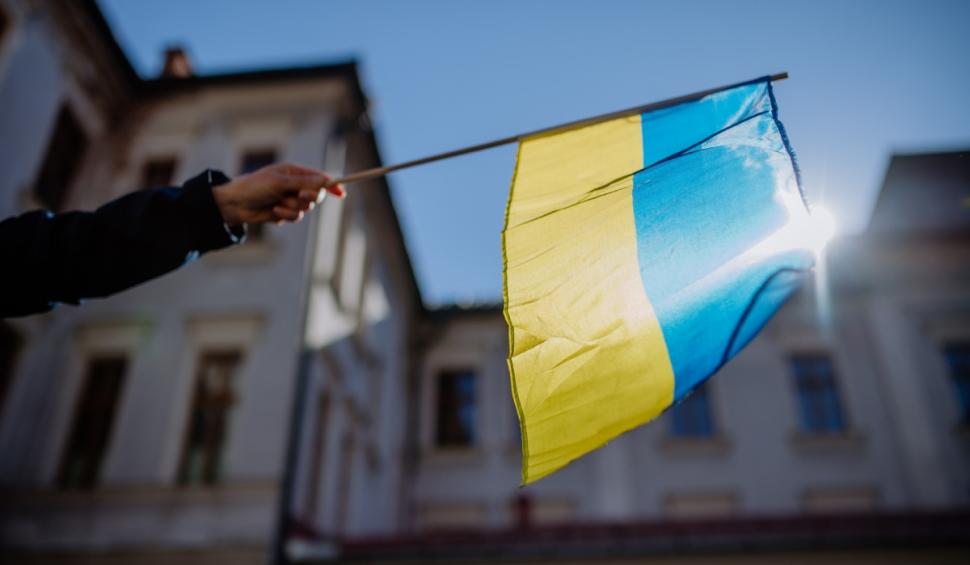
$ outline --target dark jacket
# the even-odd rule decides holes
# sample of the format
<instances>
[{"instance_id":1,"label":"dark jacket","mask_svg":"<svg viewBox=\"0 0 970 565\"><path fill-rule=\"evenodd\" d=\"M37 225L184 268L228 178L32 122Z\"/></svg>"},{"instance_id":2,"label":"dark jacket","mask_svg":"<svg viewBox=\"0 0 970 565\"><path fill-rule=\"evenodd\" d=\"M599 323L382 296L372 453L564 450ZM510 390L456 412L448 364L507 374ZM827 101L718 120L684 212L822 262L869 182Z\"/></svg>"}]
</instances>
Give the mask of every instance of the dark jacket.
<instances>
[{"instance_id":1,"label":"dark jacket","mask_svg":"<svg viewBox=\"0 0 970 565\"><path fill-rule=\"evenodd\" d=\"M48 211L33 211L0 222L0 264L2 268L0 299L0 318L25 315L47 311L59 303L79 304L83 299L107 296L171 271L208 251L225 247L239 241L225 226L212 194L212 187L229 181L221 172L208 170L186 182L183 186L146 190L132 193L105 204L93 212L70 212L56 215Z\"/></svg>"}]
</instances>

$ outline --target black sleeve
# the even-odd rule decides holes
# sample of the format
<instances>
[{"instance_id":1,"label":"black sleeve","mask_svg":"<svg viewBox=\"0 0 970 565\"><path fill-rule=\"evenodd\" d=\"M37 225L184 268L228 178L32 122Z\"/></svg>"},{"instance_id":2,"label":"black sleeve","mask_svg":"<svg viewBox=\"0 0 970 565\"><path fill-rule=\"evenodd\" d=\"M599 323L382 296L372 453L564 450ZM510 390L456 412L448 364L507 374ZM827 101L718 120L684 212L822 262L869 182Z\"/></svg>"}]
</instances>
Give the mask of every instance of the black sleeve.
<instances>
[{"instance_id":1,"label":"black sleeve","mask_svg":"<svg viewBox=\"0 0 970 565\"><path fill-rule=\"evenodd\" d=\"M239 240L227 231L212 194L212 187L229 181L221 172L208 170L181 186L141 191L118 198L91 212L72 212L56 215L46 211L34 211L0 222L0 262L3 266L2 291L0 295L0 317L20 316L49 310L59 302L77 304L83 299L110 295L173 270L205 252L225 247Z\"/></svg>"}]
</instances>

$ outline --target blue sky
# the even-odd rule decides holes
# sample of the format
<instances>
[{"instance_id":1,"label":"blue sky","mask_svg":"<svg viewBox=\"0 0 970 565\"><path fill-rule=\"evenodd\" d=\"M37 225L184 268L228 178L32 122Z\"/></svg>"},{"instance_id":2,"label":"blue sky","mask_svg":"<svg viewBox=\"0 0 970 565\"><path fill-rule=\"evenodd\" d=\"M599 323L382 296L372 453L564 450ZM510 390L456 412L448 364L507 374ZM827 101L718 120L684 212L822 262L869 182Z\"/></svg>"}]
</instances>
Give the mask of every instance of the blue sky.
<instances>
[{"instance_id":1,"label":"blue sky","mask_svg":"<svg viewBox=\"0 0 970 565\"><path fill-rule=\"evenodd\" d=\"M830 207L846 231L864 228L890 153L970 147L970 32L970 1L827 1L799 2L735 1L467 1L289 0L284 2L171 0L162 1L98 0L136 69L146 77L158 73L163 47L176 42L187 46L199 73L358 59L367 93L375 103L375 121L384 159L389 163L783 70L792 78L776 86L781 113L799 157L809 200ZM501 300L500 233L515 147L507 147L391 175L394 195L423 293L429 303Z\"/></svg>"}]
</instances>

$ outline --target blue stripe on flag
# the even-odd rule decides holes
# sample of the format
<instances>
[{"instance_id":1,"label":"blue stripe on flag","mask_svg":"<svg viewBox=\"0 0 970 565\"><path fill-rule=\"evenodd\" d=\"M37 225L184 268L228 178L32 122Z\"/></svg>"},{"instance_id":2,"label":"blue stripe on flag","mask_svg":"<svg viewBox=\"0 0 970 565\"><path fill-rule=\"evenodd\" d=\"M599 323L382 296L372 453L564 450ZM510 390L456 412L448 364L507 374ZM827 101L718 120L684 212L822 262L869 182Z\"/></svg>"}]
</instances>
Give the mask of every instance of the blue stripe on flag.
<instances>
[{"instance_id":1,"label":"blue stripe on flag","mask_svg":"<svg viewBox=\"0 0 970 565\"><path fill-rule=\"evenodd\" d=\"M771 111L771 103L767 94L768 82L758 82L720 92L697 101L683 104L643 114L641 122L644 167L648 167L687 149L736 124L756 114Z\"/></svg>"},{"instance_id":2,"label":"blue stripe on flag","mask_svg":"<svg viewBox=\"0 0 970 565\"><path fill-rule=\"evenodd\" d=\"M759 83L720 93L714 103L707 99L643 116L644 161L648 166L634 176L633 202L640 273L645 290L661 325L675 377L675 403L741 349L757 332L797 286L798 273L811 266L814 256L784 229L794 218L807 213L796 181L793 163L771 108L767 83ZM692 138L695 142L710 138L687 150Z\"/></svg>"}]
</instances>

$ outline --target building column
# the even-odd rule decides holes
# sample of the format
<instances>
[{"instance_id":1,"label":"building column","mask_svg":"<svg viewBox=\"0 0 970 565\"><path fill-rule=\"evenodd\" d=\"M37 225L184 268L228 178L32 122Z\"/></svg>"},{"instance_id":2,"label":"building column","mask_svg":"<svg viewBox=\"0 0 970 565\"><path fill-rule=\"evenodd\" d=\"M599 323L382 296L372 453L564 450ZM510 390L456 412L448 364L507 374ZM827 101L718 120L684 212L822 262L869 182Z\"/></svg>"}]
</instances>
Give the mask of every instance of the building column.
<instances>
[{"instance_id":1,"label":"building column","mask_svg":"<svg viewBox=\"0 0 970 565\"><path fill-rule=\"evenodd\" d=\"M950 471L945 462L945 453L938 430L934 429L935 416L927 394L924 369L913 352L915 342L921 338L914 330L913 323L899 308L899 304L878 295L866 304L866 315L878 361L877 371L892 424L892 433L896 449L901 453L902 469L909 505L914 508L941 508L950 505L950 483Z\"/></svg>"},{"instance_id":2,"label":"building column","mask_svg":"<svg viewBox=\"0 0 970 565\"><path fill-rule=\"evenodd\" d=\"M620 436L594 453L595 482L593 505L594 519L616 521L631 519L635 516L635 489L633 473L636 468L631 457L629 436Z\"/></svg>"}]
</instances>

